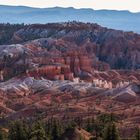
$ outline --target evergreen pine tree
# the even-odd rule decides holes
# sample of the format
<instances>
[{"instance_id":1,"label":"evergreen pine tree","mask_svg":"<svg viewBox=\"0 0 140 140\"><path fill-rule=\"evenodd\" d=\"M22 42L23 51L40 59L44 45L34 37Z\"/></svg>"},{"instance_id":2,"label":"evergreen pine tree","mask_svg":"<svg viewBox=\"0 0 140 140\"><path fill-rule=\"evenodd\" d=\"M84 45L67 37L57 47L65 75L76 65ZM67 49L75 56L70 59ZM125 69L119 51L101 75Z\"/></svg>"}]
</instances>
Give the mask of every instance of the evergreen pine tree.
<instances>
[{"instance_id":1,"label":"evergreen pine tree","mask_svg":"<svg viewBox=\"0 0 140 140\"><path fill-rule=\"evenodd\" d=\"M52 132L53 140L58 140L58 138L60 137L62 130L61 132L61 128L59 122L56 120L54 120L53 128Z\"/></svg>"},{"instance_id":2,"label":"evergreen pine tree","mask_svg":"<svg viewBox=\"0 0 140 140\"><path fill-rule=\"evenodd\" d=\"M31 135L30 136L30 140L47 140L46 136L45 131L41 123L42 122L37 121L39 122L35 123L32 129Z\"/></svg>"},{"instance_id":3,"label":"evergreen pine tree","mask_svg":"<svg viewBox=\"0 0 140 140\"><path fill-rule=\"evenodd\" d=\"M105 129L103 140L120 140L117 128L116 127L115 123L111 122L112 123L109 123Z\"/></svg>"},{"instance_id":4,"label":"evergreen pine tree","mask_svg":"<svg viewBox=\"0 0 140 140\"><path fill-rule=\"evenodd\" d=\"M9 134L9 139L12 140L28 140L28 129L26 125L24 123L26 122L21 121L17 121L15 122L10 125Z\"/></svg>"},{"instance_id":5,"label":"evergreen pine tree","mask_svg":"<svg viewBox=\"0 0 140 140\"><path fill-rule=\"evenodd\" d=\"M49 120L48 121L46 124L45 129L47 137L49 140L52 139L52 122L53 121Z\"/></svg>"},{"instance_id":6,"label":"evergreen pine tree","mask_svg":"<svg viewBox=\"0 0 140 140\"><path fill-rule=\"evenodd\" d=\"M88 118L87 122L86 129L88 132L92 132L93 130L93 125L90 118Z\"/></svg>"},{"instance_id":7,"label":"evergreen pine tree","mask_svg":"<svg viewBox=\"0 0 140 140\"><path fill-rule=\"evenodd\" d=\"M139 126L136 130L136 140L140 140L140 129Z\"/></svg>"},{"instance_id":8,"label":"evergreen pine tree","mask_svg":"<svg viewBox=\"0 0 140 140\"><path fill-rule=\"evenodd\" d=\"M0 140L4 140L5 139L4 136L3 132L0 128Z\"/></svg>"}]
</instances>

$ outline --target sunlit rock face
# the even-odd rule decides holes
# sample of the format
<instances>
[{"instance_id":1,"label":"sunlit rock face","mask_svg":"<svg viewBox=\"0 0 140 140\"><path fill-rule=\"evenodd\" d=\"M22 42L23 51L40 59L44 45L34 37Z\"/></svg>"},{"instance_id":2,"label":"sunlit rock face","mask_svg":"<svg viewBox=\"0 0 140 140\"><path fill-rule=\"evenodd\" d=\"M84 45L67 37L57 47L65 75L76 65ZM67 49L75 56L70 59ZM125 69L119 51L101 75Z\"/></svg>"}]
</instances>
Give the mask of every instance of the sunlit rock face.
<instances>
[{"instance_id":1,"label":"sunlit rock face","mask_svg":"<svg viewBox=\"0 0 140 140\"><path fill-rule=\"evenodd\" d=\"M0 115L5 117L8 121L9 120L17 118L27 118L34 117L39 113L43 114L42 118L46 119L52 116L52 115L59 118L63 118L64 116L75 117L90 117L93 115L98 115L99 111L102 113L106 113L113 112L117 114L121 117L122 115L121 122L123 119L123 125L127 124L129 118L129 125L132 126L138 124L132 120L136 117L140 118L139 114L140 110L139 108L140 102L140 95L139 97L140 89L140 84L135 82L130 84L119 87L113 88L111 82L104 81L98 80L94 80L94 84L90 82L79 82L78 79L74 79L74 81L64 80L48 80L43 78L39 79L31 77L23 77L21 78L13 78L5 82L0 83ZM131 113L133 112L133 115L127 115ZM73 112L74 109L74 114Z\"/></svg>"},{"instance_id":2,"label":"sunlit rock face","mask_svg":"<svg viewBox=\"0 0 140 140\"><path fill-rule=\"evenodd\" d=\"M109 64L102 62L98 60L94 53L92 53L88 54L88 53L84 47L81 47L73 43L68 42L61 39L38 39L30 42L26 42L25 44L21 45L4 45L1 49L1 80L7 79L22 73L23 74L27 73L26 74L30 76L40 77L44 77L49 79L52 80L56 79L73 80L74 77L79 77L80 79L87 80L92 80L92 75L95 69L99 69L102 68L102 70L106 70L110 69Z\"/></svg>"}]
</instances>

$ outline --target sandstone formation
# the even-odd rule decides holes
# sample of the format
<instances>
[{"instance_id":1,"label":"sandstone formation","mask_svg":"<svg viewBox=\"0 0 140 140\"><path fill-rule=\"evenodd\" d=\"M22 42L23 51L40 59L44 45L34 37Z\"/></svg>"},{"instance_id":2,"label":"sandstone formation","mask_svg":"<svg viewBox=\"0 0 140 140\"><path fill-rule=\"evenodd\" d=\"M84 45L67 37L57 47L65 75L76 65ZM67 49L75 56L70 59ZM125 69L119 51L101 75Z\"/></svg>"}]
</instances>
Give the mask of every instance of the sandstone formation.
<instances>
[{"instance_id":1,"label":"sandstone formation","mask_svg":"<svg viewBox=\"0 0 140 140\"><path fill-rule=\"evenodd\" d=\"M18 42L22 42L32 39L43 38L47 38L58 39L63 40L58 44L65 50L63 42L68 42L68 43L66 47L74 46L73 47L78 45L82 50L85 49L85 51L89 54L95 54L96 57L100 60L108 63L111 67L111 68L124 69L132 69L139 68L140 64L140 58L139 60L140 52L139 54L140 39L140 35L136 34L132 32L125 32L117 30L110 29L104 28L96 24L92 24L88 23L86 24L78 22L72 22L68 23L61 23L41 25L32 25L24 28L20 30L15 33L18 37L22 39L23 40ZM13 35L12 40L13 42L17 42L17 40ZM47 41L43 46L48 46L49 44Z\"/></svg>"},{"instance_id":2,"label":"sandstone formation","mask_svg":"<svg viewBox=\"0 0 140 140\"><path fill-rule=\"evenodd\" d=\"M51 81L46 79L38 80L32 77L14 78L5 82L0 83L0 101L1 99L0 108L0 115L3 116L6 120L18 118L23 117L27 118L30 117L35 117L39 113L45 119L46 119L52 116L62 118L67 116L72 117L80 116L83 117L92 116L96 116L100 112L102 113L113 112L117 114L121 117L121 121L123 120L125 126L128 118L130 119L129 123L131 127L136 124L133 120L136 116L140 118L140 115L138 115L140 102L140 85L137 83L130 84L127 86L117 88L109 89L96 87L94 84L85 82L77 83L77 82L58 80ZM128 111L132 116L127 116ZM140 123L139 120L137 123Z\"/></svg>"},{"instance_id":3,"label":"sandstone formation","mask_svg":"<svg viewBox=\"0 0 140 140\"><path fill-rule=\"evenodd\" d=\"M6 46L5 43L1 43L0 48L0 123L6 121L21 117L34 119L37 115L41 116L44 120L53 117L63 118L68 117L75 117L79 116L84 118L93 116L95 117L101 113L116 113L120 118L118 124L121 128L121 122L125 126L132 127L140 123L140 69L139 71L140 63L140 35L129 32L118 31L116 30L104 28L96 24L84 23L70 22L68 23L58 23L42 25L27 25L13 31L13 33L9 38Z\"/></svg>"}]
</instances>

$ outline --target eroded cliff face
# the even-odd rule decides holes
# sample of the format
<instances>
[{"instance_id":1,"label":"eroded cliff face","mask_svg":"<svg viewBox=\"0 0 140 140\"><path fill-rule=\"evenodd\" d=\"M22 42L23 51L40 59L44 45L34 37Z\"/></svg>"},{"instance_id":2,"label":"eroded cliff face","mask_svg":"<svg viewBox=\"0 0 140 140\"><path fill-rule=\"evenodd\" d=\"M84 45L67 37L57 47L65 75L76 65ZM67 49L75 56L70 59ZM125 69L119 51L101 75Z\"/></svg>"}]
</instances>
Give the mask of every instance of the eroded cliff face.
<instances>
[{"instance_id":1,"label":"eroded cliff face","mask_svg":"<svg viewBox=\"0 0 140 140\"><path fill-rule=\"evenodd\" d=\"M57 79L68 80L72 80L75 78L73 77L78 77L82 80L92 80L92 75L95 69L98 70L106 70L110 69L109 65L106 63L102 62L98 60L94 53L90 53L89 55L85 47L79 47L79 46L61 39L38 39L30 42L27 42L21 45L17 44L18 45L5 45L1 46L1 59L0 57L1 64L0 66L1 70L1 80L5 80L18 75L20 74L24 74L38 78L42 77L47 78L51 80Z\"/></svg>"},{"instance_id":2,"label":"eroded cliff face","mask_svg":"<svg viewBox=\"0 0 140 140\"><path fill-rule=\"evenodd\" d=\"M113 88L119 85L124 82L129 83L136 81L137 83L139 80L139 72L137 69L136 73L132 70L139 68L139 53L140 35L129 32L125 32L104 28L96 24L92 24L88 23L87 24L74 22L69 23L58 23L42 25L33 25L25 26L21 29L13 33L12 39L8 40L12 43L18 43L20 44L6 45L1 45L0 50L0 77L1 81L7 80L13 77L22 76L31 76L38 79L45 78L51 80L69 80L74 81L75 79L78 81L82 81L82 80L96 83L96 81L99 81L107 87L109 81ZM110 70L114 67L114 71ZM124 70L116 70L120 68ZM130 69L128 71L125 69Z\"/></svg>"},{"instance_id":3,"label":"eroded cliff face","mask_svg":"<svg viewBox=\"0 0 140 140\"><path fill-rule=\"evenodd\" d=\"M67 46L72 46L69 44L73 44L73 46L77 46L82 49L83 48L85 49L88 54L95 54L96 57L100 60L108 63L111 67L111 68L120 69L132 69L139 68L140 66L140 60L139 58L140 54L139 50L140 42L140 35L132 33L133 32L126 32L120 31L104 28L98 25L94 24L88 24L72 22L72 23L51 24L41 25L32 25L24 28L14 33L20 40L15 38L15 36L13 36L12 41L15 42L24 42L33 39L43 38L62 39L62 44L64 43L68 43L69 45ZM47 46L50 44L44 43L43 46Z\"/></svg>"},{"instance_id":4,"label":"eroded cliff face","mask_svg":"<svg viewBox=\"0 0 140 140\"><path fill-rule=\"evenodd\" d=\"M92 24L88 23L87 24L74 22L68 23L58 23L42 25L33 25L25 26L17 31L13 32L13 36L9 39L8 43L19 43L16 45L2 45L0 48L1 53L0 64L1 75L0 78L3 80L8 79L22 73L26 73L33 76L33 72L36 78L38 74L43 75L51 79L73 79L73 77L78 77L82 80L92 80L92 76L95 70L100 71L105 71L111 68L116 69L138 69L140 65L140 54L139 50L140 44L140 35L130 32L126 32L109 29L100 26L96 24ZM43 72L43 69L47 71L51 67L54 74L50 74L49 77ZM60 70L55 72L56 67Z\"/></svg>"},{"instance_id":5,"label":"eroded cliff face","mask_svg":"<svg viewBox=\"0 0 140 140\"><path fill-rule=\"evenodd\" d=\"M43 119L53 116L63 118L64 116L77 117L77 116L86 117L90 115L96 115L100 112L103 113L107 112L108 113L113 112L120 116L121 120L123 120L124 125L130 124L130 126L134 126L136 123L140 123L140 111L138 107L140 104L140 70L138 69L140 64L140 35L136 34L108 29L95 24L88 24L72 22L70 23L53 24L41 25L29 25L13 33L12 38L8 41L13 45L0 45L0 116L5 117L7 121L9 119L24 117L28 118L36 116L40 112ZM133 120L137 117L137 122ZM134 114L131 116L128 114Z\"/></svg>"}]
</instances>

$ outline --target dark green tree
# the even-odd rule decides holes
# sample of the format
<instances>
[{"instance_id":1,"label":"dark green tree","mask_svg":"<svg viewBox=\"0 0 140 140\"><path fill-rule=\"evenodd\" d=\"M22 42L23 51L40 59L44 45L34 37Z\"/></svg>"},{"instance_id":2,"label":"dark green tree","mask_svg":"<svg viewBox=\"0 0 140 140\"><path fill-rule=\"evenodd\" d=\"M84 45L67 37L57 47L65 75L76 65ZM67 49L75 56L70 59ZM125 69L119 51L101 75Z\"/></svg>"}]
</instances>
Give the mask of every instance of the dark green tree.
<instances>
[{"instance_id":1,"label":"dark green tree","mask_svg":"<svg viewBox=\"0 0 140 140\"><path fill-rule=\"evenodd\" d=\"M138 126L136 129L136 137L135 135L136 139L136 140L140 140L140 128Z\"/></svg>"},{"instance_id":2,"label":"dark green tree","mask_svg":"<svg viewBox=\"0 0 140 140\"><path fill-rule=\"evenodd\" d=\"M24 121L19 120L14 122L10 125L9 130L9 139L12 140L28 140L28 128Z\"/></svg>"},{"instance_id":3,"label":"dark green tree","mask_svg":"<svg viewBox=\"0 0 140 140\"><path fill-rule=\"evenodd\" d=\"M53 140L58 140L59 138L63 132L62 127L59 121L60 120L54 120L53 125L52 132Z\"/></svg>"},{"instance_id":4,"label":"dark green tree","mask_svg":"<svg viewBox=\"0 0 140 140\"><path fill-rule=\"evenodd\" d=\"M120 140L118 131L116 127L115 123L111 122L112 123L109 123L105 129L104 133L103 140Z\"/></svg>"},{"instance_id":5,"label":"dark green tree","mask_svg":"<svg viewBox=\"0 0 140 140\"><path fill-rule=\"evenodd\" d=\"M0 140L5 140L5 138L2 130L0 128Z\"/></svg>"},{"instance_id":6,"label":"dark green tree","mask_svg":"<svg viewBox=\"0 0 140 140\"><path fill-rule=\"evenodd\" d=\"M92 132L96 130L96 123L94 119L95 118L88 118L86 121L86 129L88 132Z\"/></svg>"},{"instance_id":7,"label":"dark green tree","mask_svg":"<svg viewBox=\"0 0 140 140\"><path fill-rule=\"evenodd\" d=\"M33 123L32 132L31 130L30 140L49 140L46 138L46 134L43 126L41 122L37 121L34 125Z\"/></svg>"}]
</instances>

